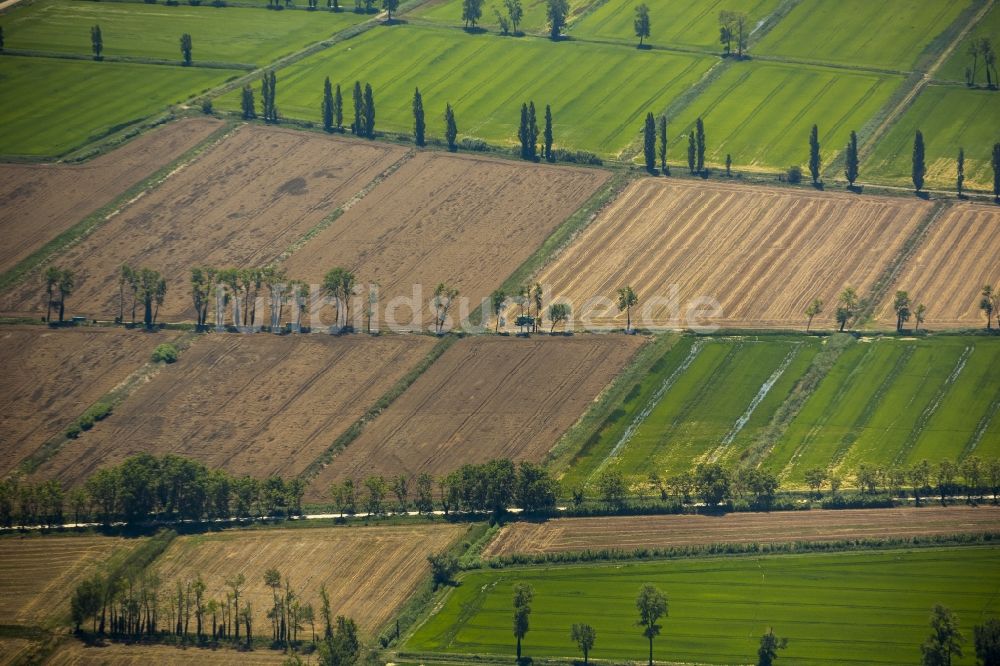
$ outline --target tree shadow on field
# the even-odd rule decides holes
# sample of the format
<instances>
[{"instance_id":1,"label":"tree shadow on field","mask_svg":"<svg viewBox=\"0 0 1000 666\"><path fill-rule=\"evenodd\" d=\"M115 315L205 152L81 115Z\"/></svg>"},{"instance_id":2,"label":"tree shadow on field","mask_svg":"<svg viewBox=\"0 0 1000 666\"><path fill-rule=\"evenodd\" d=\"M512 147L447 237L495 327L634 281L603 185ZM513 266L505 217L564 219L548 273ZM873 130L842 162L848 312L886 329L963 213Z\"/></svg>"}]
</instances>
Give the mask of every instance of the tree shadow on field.
<instances>
[{"instance_id":1,"label":"tree shadow on field","mask_svg":"<svg viewBox=\"0 0 1000 666\"><path fill-rule=\"evenodd\" d=\"M925 191L920 191L915 193L915 196L926 201L927 201L931 200L931 196L929 192Z\"/></svg>"},{"instance_id":2,"label":"tree shadow on field","mask_svg":"<svg viewBox=\"0 0 1000 666\"><path fill-rule=\"evenodd\" d=\"M472 27L464 27L463 29L467 34L476 35L485 34L489 31L487 29L479 26L474 26Z\"/></svg>"}]
</instances>

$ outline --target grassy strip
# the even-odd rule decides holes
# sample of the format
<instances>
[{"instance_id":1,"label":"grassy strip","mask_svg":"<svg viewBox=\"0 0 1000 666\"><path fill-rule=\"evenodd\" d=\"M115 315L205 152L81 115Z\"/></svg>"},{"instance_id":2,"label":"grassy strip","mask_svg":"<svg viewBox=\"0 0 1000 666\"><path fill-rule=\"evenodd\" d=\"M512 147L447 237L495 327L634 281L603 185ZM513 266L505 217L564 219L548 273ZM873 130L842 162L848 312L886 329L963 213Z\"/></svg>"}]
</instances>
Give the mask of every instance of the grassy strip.
<instances>
[{"instance_id":1,"label":"grassy strip","mask_svg":"<svg viewBox=\"0 0 1000 666\"><path fill-rule=\"evenodd\" d=\"M39 57L55 59L93 61L93 55L61 52L52 52L39 50L17 49L4 49L4 55L27 57ZM182 61L154 58L143 56L111 55L102 57L101 61L158 66L169 66L173 67L184 66ZM251 71L256 69L256 65L244 63L230 63L211 61L194 61L187 67L196 67L212 69L240 70Z\"/></svg>"},{"instance_id":2,"label":"grassy strip","mask_svg":"<svg viewBox=\"0 0 1000 666\"><path fill-rule=\"evenodd\" d=\"M968 6L963 10L949 26L939 34L927 45L918 58L915 65L915 70L929 74L933 73L932 67L938 62L941 55L956 41L960 38L962 32L967 28L970 32L975 29L978 22L977 15L990 0L972 0ZM985 11L982 16L980 19L985 16Z\"/></svg>"},{"instance_id":3,"label":"grassy strip","mask_svg":"<svg viewBox=\"0 0 1000 666\"><path fill-rule=\"evenodd\" d=\"M357 438L367 424L375 419L387 408L429 368L459 337L448 335L441 338L422 360L381 397L357 420L352 424L315 460L308 465L298 477L308 483L318 474L321 469L332 461L335 456Z\"/></svg>"},{"instance_id":4,"label":"grassy strip","mask_svg":"<svg viewBox=\"0 0 1000 666\"><path fill-rule=\"evenodd\" d=\"M123 193L50 241L0 276L0 291L6 290L25 279L51 257L62 251L101 226L121 209L148 190L160 185L172 174L196 159L202 153L220 143L232 130L232 126L224 126L197 145L147 178L132 186Z\"/></svg>"}]
</instances>

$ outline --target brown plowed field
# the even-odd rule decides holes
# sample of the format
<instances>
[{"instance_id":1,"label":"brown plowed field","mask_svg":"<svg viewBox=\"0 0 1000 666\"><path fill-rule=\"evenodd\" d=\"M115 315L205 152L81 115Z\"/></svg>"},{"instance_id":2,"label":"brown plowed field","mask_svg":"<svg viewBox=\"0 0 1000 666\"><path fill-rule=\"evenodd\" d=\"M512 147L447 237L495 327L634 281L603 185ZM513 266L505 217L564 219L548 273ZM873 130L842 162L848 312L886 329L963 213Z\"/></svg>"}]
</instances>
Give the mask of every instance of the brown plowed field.
<instances>
[{"instance_id":1,"label":"brown plowed field","mask_svg":"<svg viewBox=\"0 0 1000 666\"><path fill-rule=\"evenodd\" d=\"M265 614L272 604L272 592L263 582L263 573L271 567L290 578L292 588L304 602L313 604L320 622L319 588L324 583L330 596L333 614L352 617L366 634L377 632L429 573L427 556L446 549L468 530L466 526L442 523L414 526L314 528L275 530L233 531L176 539L157 562L157 569L168 590L179 580L185 582L201 574L207 586L206 598L225 598L225 578L243 573L248 584L240 598L250 601L255 614L254 633L263 636L271 629Z\"/></svg>"},{"instance_id":2,"label":"brown plowed field","mask_svg":"<svg viewBox=\"0 0 1000 666\"><path fill-rule=\"evenodd\" d=\"M435 342L427 336L337 337L322 335L295 336L212 334L200 337L175 364L163 368L151 381L138 389L117 407L114 414L64 448L38 471L40 476L54 476L69 484L82 481L95 470L141 452L157 454L173 453L202 461L210 467L261 478L272 473L288 477L296 475L321 454L336 438L428 352Z\"/></svg>"},{"instance_id":3,"label":"brown plowed field","mask_svg":"<svg viewBox=\"0 0 1000 666\"><path fill-rule=\"evenodd\" d=\"M90 646L71 638L66 644L58 649L45 663L49 666L146 666L153 664L160 666L184 666L196 664L207 664L213 666L254 666L270 664L284 664L287 657L283 652L264 649L258 649L251 652L244 652L231 649L207 649L158 645L128 645L111 643L101 646Z\"/></svg>"},{"instance_id":4,"label":"brown plowed field","mask_svg":"<svg viewBox=\"0 0 1000 666\"><path fill-rule=\"evenodd\" d=\"M195 319L188 287L191 268L196 265L250 267L268 264L405 153L405 149L387 144L348 140L289 130L247 126L205 154L77 244L53 259L53 264L75 267L77 284L74 300L80 310L91 316L114 317L119 306L118 268L122 263L155 269L165 276L169 290L159 314L163 320ZM4 312L37 312L42 306L37 279L29 278L27 283L8 292L0 302Z\"/></svg>"},{"instance_id":5,"label":"brown plowed field","mask_svg":"<svg viewBox=\"0 0 1000 666\"><path fill-rule=\"evenodd\" d=\"M68 616L70 596L78 582L93 572L94 568L117 551L125 554L142 540L94 536L47 536L43 537L21 538L9 537L0 539L0 624L36 625L50 619Z\"/></svg>"},{"instance_id":6,"label":"brown plowed field","mask_svg":"<svg viewBox=\"0 0 1000 666\"><path fill-rule=\"evenodd\" d=\"M125 145L84 164L0 164L0 229L5 241L0 247L0 272L5 271L96 210L112 201L138 182L150 176L207 137L223 123L206 117L178 121L139 136Z\"/></svg>"},{"instance_id":7,"label":"brown plowed field","mask_svg":"<svg viewBox=\"0 0 1000 666\"><path fill-rule=\"evenodd\" d=\"M895 326L895 314L891 306L896 290L907 290L914 303L927 304L926 325L932 328L978 327L986 325L985 317L979 307L981 287L987 283L1000 288L1000 209L990 204L957 203L952 205L934 223L927 235L890 290L879 311L879 323L889 326Z\"/></svg>"},{"instance_id":8,"label":"brown plowed field","mask_svg":"<svg viewBox=\"0 0 1000 666\"><path fill-rule=\"evenodd\" d=\"M567 338L464 338L453 345L423 375L315 478L311 492L314 497L324 495L332 482L350 478L359 481L372 474L392 475L429 473L439 477L467 463L481 463L498 457L536 461L542 460L564 431L574 423L617 373L626 365L643 341L640 337L594 336Z\"/></svg>"},{"instance_id":9,"label":"brown plowed field","mask_svg":"<svg viewBox=\"0 0 1000 666\"><path fill-rule=\"evenodd\" d=\"M733 513L720 516L687 515L556 519L541 523L520 522L505 526L484 551L484 557L515 554L534 554L609 549L668 548L723 543L814 541L829 541L845 539L876 539L1000 531L1000 507L928 507L918 508L851 510L818 510L795 512L755 513Z\"/></svg>"},{"instance_id":10,"label":"brown plowed field","mask_svg":"<svg viewBox=\"0 0 1000 666\"><path fill-rule=\"evenodd\" d=\"M736 327L806 327L804 311L813 298L822 298L827 307L814 325L832 327L837 293L849 284L864 294L931 206L923 201L798 191L770 188L645 178L633 184L538 277L543 285L551 287L552 296L571 300L576 321L588 314L594 326L624 326L626 317L611 306L586 306L585 301L594 297L615 298L616 289L630 283L641 301L633 313L633 324L658 327L691 325L685 314L691 301L700 297L714 298L722 305L722 317L701 322ZM674 320L669 304L652 302L654 296L669 300L676 283L681 321Z\"/></svg>"},{"instance_id":11,"label":"brown plowed field","mask_svg":"<svg viewBox=\"0 0 1000 666\"><path fill-rule=\"evenodd\" d=\"M150 333L117 329L80 328L55 330L37 326L0 327L0 366L3 370L3 378L0 382L0 474L6 474L42 444L65 428L91 405L144 364L157 344L176 338L176 333Z\"/></svg>"},{"instance_id":12,"label":"brown plowed field","mask_svg":"<svg viewBox=\"0 0 1000 666\"><path fill-rule=\"evenodd\" d=\"M377 281L382 305L397 296L412 296L414 284L421 285L425 322L433 318L428 305L436 285L442 282L458 288L463 296L470 298L474 308L504 281L548 237L553 230L585 202L610 176L600 170L531 165L487 158L436 153L419 153L356 205L287 260L288 274L316 283L332 265L353 269L361 282ZM399 310L400 325L409 325L414 315L408 306Z\"/></svg>"}]
</instances>

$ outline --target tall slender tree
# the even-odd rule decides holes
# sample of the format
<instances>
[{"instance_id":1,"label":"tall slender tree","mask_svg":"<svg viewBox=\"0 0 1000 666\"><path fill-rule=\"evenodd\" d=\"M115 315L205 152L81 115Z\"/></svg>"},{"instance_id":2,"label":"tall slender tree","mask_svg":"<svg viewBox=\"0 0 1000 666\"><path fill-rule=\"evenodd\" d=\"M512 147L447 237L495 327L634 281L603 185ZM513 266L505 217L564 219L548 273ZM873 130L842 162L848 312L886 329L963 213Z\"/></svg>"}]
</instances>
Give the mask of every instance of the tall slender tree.
<instances>
[{"instance_id":1,"label":"tall slender tree","mask_svg":"<svg viewBox=\"0 0 1000 666\"><path fill-rule=\"evenodd\" d=\"M91 29L92 52L95 60L102 60L103 44L103 38L100 26L95 24Z\"/></svg>"},{"instance_id":2,"label":"tall slender tree","mask_svg":"<svg viewBox=\"0 0 1000 666\"><path fill-rule=\"evenodd\" d=\"M371 139L375 137L375 106L372 89L370 84L366 82L364 92L365 135L367 138Z\"/></svg>"},{"instance_id":3,"label":"tall slender tree","mask_svg":"<svg viewBox=\"0 0 1000 666\"><path fill-rule=\"evenodd\" d=\"M243 87L241 100L242 116L244 120L251 120L256 118L256 110L253 90L249 84L248 84Z\"/></svg>"},{"instance_id":4,"label":"tall slender tree","mask_svg":"<svg viewBox=\"0 0 1000 666\"><path fill-rule=\"evenodd\" d=\"M696 121L696 146L697 152L696 171L703 174L705 169L705 157L706 143L703 119L699 116Z\"/></svg>"},{"instance_id":5,"label":"tall slender tree","mask_svg":"<svg viewBox=\"0 0 1000 666\"><path fill-rule=\"evenodd\" d=\"M343 99L339 82L335 88L333 102L333 120L335 128L339 131L343 132Z\"/></svg>"},{"instance_id":6,"label":"tall slender tree","mask_svg":"<svg viewBox=\"0 0 1000 666\"><path fill-rule=\"evenodd\" d=\"M958 198L963 198L964 182L965 178L964 173L964 148L959 147L956 168L956 188Z\"/></svg>"},{"instance_id":7,"label":"tall slender tree","mask_svg":"<svg viewBox=\"0 0 1000 666\"><path fill-rule=\"evenodd\" d=\"M667 164L667 120L666 115L660 115L657 121L659 140L659 148L660 168L663 175L665 176L669 175L669 170Z\"/></svg>"},{"instance_id":8,"label":"tall slender tree","mask_svg":"<svg viewBox=\"0 0 1000 666\"><path fill-rule=\"evenodd\" d=\"M696 160L696 143L695 134L693 131L689 133L688 149L688 153L687 153L689 170L691 174L695 174Z\"/></svg>"},{"instance_id":9,"label":"tall slender tree","mask_svg":"<svg viewBox=\"0 0 1000 666\"><path fill-rule=\"evenodd\" d=\"M559 39L569 13L569 4L568 0L547 0L547 17L550 30L550 37L554 40Z\"/></svg>"},{"instance_id":10,"label":"tall slender tree","mask_svg":"<svg viewBox=\"0 0 1000 666\"><path fill-rule=\"evenodd\" d=\"M321 107L321 113L324 130L328 132L332 132L334 128L334 103L332 87L329 77L326 77L324 82L323 97Z\"/></svg>"},{"instance_id":11,"label":"tall slender tree","mask_svg":"<svg viewBox=\"0 0 1000 666\"><path fill-rule=\"evenodd\" d=\"M644 143L644 154L646 170L650 173L654 173L656 168L656 129L653 115L650 111L645 118L643 133Z\"/></svg>"},{"instance_id":12,"label":"tall slender tree","mask_svg":"<svg viewBox=\"0 0 1000 666\"><path fill-rule=\"evenodd\" d=\"M851 130L850 138L845 151L845 176L849 183L849 187L853 187L856 180L859 174L859 164L857 142L857 136L855 132Z\"/></svg>"},{"instance_id":13,"label":"tall slender tree","mask_svg":"<svg viewBox=\"0 0 1000 666\"><path fill-rule=\"evenodd\" d=\"M454 152L457 150L457 137L458 131L453 107L447 102L444 116L445 124L445 135L449 151Z\"/></svg>"},{"instance_id":14,"label":"tall slender tree","mask_svg":"<svg viewBox=\"0 0 1000 666\"><path fill-rule=\"evenodd\" d=\"M643 635L649 640L649 666L653 666L653 639L660 634L662 627L657 623L660 618L668 615L668 604L666 596L659 590L651 584L644 584L640 590L639 596L636 600L636 605L640 618L638 623L643 629Z\"/></svg>"},{"instance_id":15,"label":"tall slender tree","mask_svg":"<svg viewBox=\"0 0 1000 666\"><path fill-rule=\"evenodd\" d=\"M353 97L354 119L351 126L351 133L359 137L365 135L364 124L365 120L364 101L362 89L360 82L356 80L352 93Z\"/></svg>"},{"instance_id":16,"label":"tall slender tree","mask_svg":"<svg viewBox=\"0 0 1000 666\"><path fill-rule=\"evenodd\" d=\"M914 185L916 193L920 193L923 187L926 170L925 157L925 148L923 136L921 130L916 130L914 141L912 159L912 181Z\"/></svg>"},{"instance_id":17,"label":"tall slender tree","mask_svg":"<svg viewBox=\"0 0 1000 666\"><path fill-rule=\"evenodd\" d=\"M810 131L809 142L810 151L809 156L809 169L814 187L819 184L820 168L821 164L820 147L818 136L818 128L815 123Z\"/></svg>"},{"instance_id":18,"label":"tall slender tree","mask_svg":"<svg viewBox=\"0 0 1000 666\"><path fill-rule=\"evenodd\" d=\"M543 135L544 145L544 159L550 162L554 161L553 150L552 152L553 140L553 122L551 108L547 103L545 111L545 123Z\"/></svg>"},{"instance_id":19,"label":"tall slender tree","mask_svg":"<svg viewBox=\"0 0 1000 666\"><path fill-rule=\"evenodd\" d=\"M521 159L529 159L528 144L529 139L528 116L528 107L526 103L522 103L518 133L518 137L521 147Z\"/></svg>"},{"instance_id":20,"label":"tall slender tree","mask_svg":"<svg viewBox=\"0 0 1000 666\"><path fill-rule=\"evenodd\" d=\"M643 47L643 40L650 37L650 24L649 7L644 2L635 8L634 29L636 35L639 39L639 47Z\"/></svg>"},{"instance_id":21,"label":"tall slender tree","mask_svg":"<svg viewBox=\"0 0 1000 666\"><path fill-rule=\"evenodd\" d=\"M421 93L416 87L413 99L412 105L414 120L414 139L417 146L425 146L425 118Z\"/></svg>"},{"instance_id":22,"label":"tall slender tree","mask_svg":"<svg viewBox=\"0 0 1000 666\"><path fill-rule=\"evenodd\" d=\"M991 163L993 174L993 192L995 201L1000 202L1000 142L993 144Z\"/></svg>"},{"instance_id":23,"label":"tall slender tree","mask_svg":"<svg viewBox=\"0 0 1000 666\"><path fill-rule=\"evenodd\" d=\"M539 132L535 106L533 101L530 101L528 108L528 129L529 139L528 143L529 159L534 160L538 157L538 142Z\"/></svg>"},{"instance_id":24,"label":"tall slender tree","mask_svg":"<svg viewBox=\"0 0 1000 666\"><path fill-rule=\"evenodd\" d=\"M531 611L530 605L533 599L533 588L529 585L525 583L517 583L514 585L513 604L513 632L516 639L516 652L517 660L520 661L522 653L522 641L529 629L529 618Z\"/></svg>"},{"instance_id":25,"label":"tall slender tree","mask_svg":"<svg viewBox=\"0 0 1000 666\"><path fill-rule=\"evenodd\" d=\"M192 39L190 34L184 33L180 39L180 48L182 55L184 65L189 67L192 63Z\"/></svg>"}]
</instances>

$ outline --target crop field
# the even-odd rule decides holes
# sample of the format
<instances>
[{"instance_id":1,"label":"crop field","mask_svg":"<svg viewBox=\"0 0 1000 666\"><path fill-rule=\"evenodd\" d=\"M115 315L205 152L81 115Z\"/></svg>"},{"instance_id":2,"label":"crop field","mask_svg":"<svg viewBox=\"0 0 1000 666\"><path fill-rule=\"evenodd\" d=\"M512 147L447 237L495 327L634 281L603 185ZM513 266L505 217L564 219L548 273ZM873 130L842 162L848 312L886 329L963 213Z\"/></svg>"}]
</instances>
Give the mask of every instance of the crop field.
<instances>
[{"instance_id":1,"label":"crop field","mask_svg":"<svg viewBox=\"0 0 1000 666\"><path fill-rule=\"evenodd\" d=\"M4 326L0 331L0 367L4 367L4 379L0 397L3 407L0 411L0 474L9 473L26 456L70 424L95 402L147 362L150 354L157 344L175 338L173 333L150 334L114 329L50 330L39 327Z\"/></svg>"},{"instance_id":2,"label":"crop field","mask_svg":"<svg viewBox=\"0 0 1000 666\"><path fill-rule=\"evenodd\" d=\"M32 641L26 639L14 638L0 638L0 663L9 664L17 664L28 655L35 645Z\"/></svg>"},{"instance_id":3,"label":"crop field","mask_svg":"<svg viewBox=\"0 0 1000 666\"><path fill-rule=\"evenodd\" d=\"M418 19L445 26L462 26L462 0L430 0L407 13L406 19ZM545 0L523 0L522 5L524 15L518 29L526 33L547 33L547 4ZM598 0L569 0L570 12L568 18L570 23L583 12L593 5ZM479 27L491 30L500 30L492 9L493 5L484 5L482 19L478 22ZM503 11L502 2L494 6Z\"/></svg>"},{"instance_id":4,"label":"crop field","mask_svg":"<svg viewBox=\"0 0 1000 666\"><path fill-rule=\"evenodd\" d=\"M997 507L927 506L920 508L842 510L765 513L732 513L719 516L677 515L630 517L568 518L536 522L520 521L504 526L483 552L484 557L524 554L539 554L608 549L623 551L729 543L778 543L800 541L827 541L863 539L885 539L990 532L1000 530L1000 511Z\"/></svg>"},{"instance_id":5,"label":"crop field","mask_svg":"<svg viewBox=\"0 0 1000 666\"><path fill-rule=\"evenodd\" d=\"M425 311L420 318L408 306L391 313L401 326L433 319L433 310L428 304L435 286L442 282L459 289L476 309L548 236L607 180L608 172L592 169L518 165L494 159L421 152L406 162L402 167L286 261L287 272L311 283L319 283L331 266L343 266L355 271L360 281L378 280L379 300L385 306L395 297L412 297L415 284L421 286Z\"/></svg>"},{"instance_id":6,"label":"crop field","mask_svg":"<svg viewBox=\"0 0 1000 666\"><path fill-rule=\"evenodd\" d=\"M756 54L851 65L903 70L912 68L921 52L960 15L970 0L943 2L936 0L885 0L876 4L865 0L843 0L837 3L801 2L753 49Z\"/></svg>"},{"instance_id":7,"label":"crop field","mask_svg":"<svg viewBox=\"0 0 1000 666\"><path fill-rule=\"evenodd\" d=\"M311 488L315 496L326 492L331 482L349 478L359 481L372 474L394 475L428 473L439 477L466 463L481 463L499 457L540 462L562 433L571 426L645 341L634 337L589 336L570 338L533 338L529 340L484 337L462 339L445 352L422 376L318 475Z\"/></svg>"},{"instance_id":8,"label":"crop field","mask_svg":"<svg viewBox=\"0 0 1000 666\"><path fill-rule=\"evenodd\" d=\"M319 587L325 584L330 596L332 613L353 618L366 635L371 636L384 625L428 574L427 556L446 549L467 531L467 526L447 523L411 526L326 528L275 530L234 531L177 538L156 562L157 571L168 588L177 580L188 581L200 574L207 586L206 599L225 597L225 578L244 573L248 585L241 597L252 605L255 614L254 627L265 633L269 624L265 614L272 603L272 590L264 585L263 574L268 568L277 568L282 575L288 577L299 598L319 609Z\"/></svg>"},{"instance_id":9,"label":"crop field","mask_svg":"<svg viewBox=\"0 0 1000 666\"><path fill-rule=\"evenodd\" d=\"M182 120L143 134L114 151L82 164L56 165L0 164L0 225L5 241L0 248L0 273L7 270L94 211L118 197L130 187L148 177L208 137L221 123L206 118Z\"/></svg>"},{"instance_id":10,"label":"crop field","mask_svg":"<svg viewBox=\"0 0 1000 666\"><path fill-rule=\"evenodd\" d=\"M918 96L902 117L897 120L860 165L861 181L873 180L911 187L912 152L915 133L918 129L924 134L927 173L925 187L935 187L954 191L958 148L965 148L965 187L992 191L991 148L996 139L996 93L982 89L975 90L957 86L929 85Z\"/></svg>"},{"instance_id":11,"label":"crop field","mask_svg":"<svg viewBox=\"0 0 1000 666\"><path fill-rule=\"evenodd\" d=\"M524 582L534 587L530 629L523 646L529 657L570 657L578 654L568 635L572 622L587 622L595 628L597 640L591 658L644 659L649 646L636 624L635 598L642 584L652 583L667 593L670 615L662 620L663 630L653 647L658 660L719 664L751 663L760 637L769 627L790 642L780 658L796 664L912 664L926 635L929 611L936 602L951 607L967 628L999 613L995 592L1000 584L1000 548L968 548L717 558L678 561L476 572L464 575L443 606L406 643L405 649L424 652L512 654L515 646L508 627L513 583ZM974 664L971 650L953 664Z\"/></svg>"},{"instance_id":12,"label":"crop field","mask_svg":"<svg viewBox=\"0 0 1000 666\"><path fill-rule=\"evenodd\" d=\"M698 298L714 299L721 305L721 314L697 322L730 327L806 328L805 309L814 298L821 298L829 307L813 324L819 329L833 326L833 305L839 292L849 284L864 294L900 249L930 206L923 201L797 191L647 178L632 184L560 255L539 273L538 281L551 288L553 296L573 302L573 316L591 326L625 327L625 315L607 303L589 302L596 297L613 298L618 288L630 283L641 300L633 315L633 325L656 327L690 326L689 307Z\"/></svg>"},{"instance_id":13,"label":"crop field","mask_svg":"<svg viewBox=\"0 0 1000 666\"><path fill-rule=\"evenodd\" d=\"M1000 285L1000 266L995 259L1000 253L1000 212L995 205L953 204L935 222L911 260L906 264L877 313L879 321L884 326L895 326L895 315L891 302L896 290L907 290L914 302L927 304L926 325L935 328L985 327L985 317L979 308L981 287L987 284ZM912 327L914 323L911 319L907 326Z\"/></svg>"},{"instance_id":14,"label":"crop field","mask_svg":"<svg viewBox=\"0 0 1000 666\"><path fill-rule=\"evenodd\" d=\"M53 265L74 266L76 278L75 304L88 315L112 318L119 314L118 270L122 263L159 270L170 287L160 311L161 319L195 319L187 286L192 266L204 265L219 267L261 267L276 258L405 153L402 148L272 128L244 127L80 241L52 259ZM39 280L31 279L7 292L0 302L0 310L36 313L42 300Z\"/></svg>"},{"instance_id":15,"label":"crop field","mask_svg":"<svg viewBox=\"0 0 1000 666\"><path fill-rule=\"evenodd\" d=\"M901 77L860 71L848 71L804 65L795 66L769 62L736 63L724 72L679 114L668 130L671 144L668 159L678 164L673 168L686 169L688 134L693 130L698 116L704 120L706 139L705 163L721 167L729 153L734 165L752 170L766 168L784 170L793 165L801 165L808 179L808 138L813 124L818 125L823 164L829 164L844 150L852 130L860 130L882 107L902 81Z\"/></svg>"},{"instance_id":16,"label":"crop field","mask_svg":"<svg viewBox=\"0 0 1000 666\"><path fill-rule=\"evenodd\" d=\"M182 61L178 38L184 33L192 35L193 62L235 63L264 65L313 43L326 39L347 27L365 19L364 15L348 12L269 12L263 9L231 7L221 9L210 6L176 6L41 0L0 18L0 25L5 31L5 49L28 50L91 55L90 26L101 25L105 56L129 56Z\"/></svg>"},{"instance_id":17,"label":"crop field","mask_svg":"<svg viewBox=\"0 0 1000 666\"><path fill-rule=\"evenodd\" d=\"M747 13L748 25L752 28L768 17L780 4L780 0L681 0L677 2L658 4L651 7L651 38L645 42L652 45L676 46L709 50L713 53L721 53L722 48L719 41L719 13L727 10ZM570 33L572 37L580 39L599 39L618 40L631 43L636 42L633 26L637 2L626 0L609 0L603 3L597 3L597 7L571 26Z\"/></svg>"},{"instance_id":18,"label":"crop field","mask_svg":"<svg viewBox=\"0 0 1000 666\"><path fill-rule=\"evenodd\" d=\"M143 452L157 454L173 453L202 461L211 468L223 468L236 475L249 474L262 478L274 473L291 479L328 448L339 435L426 354L433 345L431 338L412 336L385 336L375 339L323 336L275 336L263 335L209 335L200 337L175 363L163 369L116 408L115 413L63 449L38 471L41 476L56 476L69 485L83 481L99 467L120 463L125 457Z\"/></svg>"},{"instance_id":19,"label":"crop field","mask_svg":"<svg viewBox=\"0 0 1000 666\"><path fill-rule=\"evenodd\" d=\"M18 99L18 104L5 107L0 125L0 155L20 155L41 156L60 155L83 144L105 136L114 128L138 121L164 110L167 105L181 102L196 94L221 83L236 72L229 70L157 66L124 63L40 58L0 57L0 78L6 99ZM74 100L70 103L53 103L53 100ZM128 89L129 95L119 94Z\"/></svg>"},{"instance_id":20,"label":"crop field","mask_svg":"<svg viewBox=\"0 0 1000 666\"><path fill-rule=\"evenodd\" d=\"M182 647L166 645L150 645L111 643L100 645L90 645L74 640L66 643L45 661L46 666L143 666L153 663L162 666L183 666L205 664L212 666L254 666L285 663L287 656L282 652L258 649L250 652L221 648Z\"/></svg>"},{"instance_id":21,"label":"crop field","mask_svg":"<svg viewBox=\"0 0 1000 666\"><path fill-rule=\"evenodd\" d=\"M376 29L303 60L277 73L280 109L286 116L318 122L324 76L341 85L348 106L354 81L370 82L374 90L378 130L411 134L413 121L411 104L415 86L421 88L430 137L444 137L442 117L446 102L454 106L459 137L476 137L500 145L515 145L521 104L533 100L542 119L546 103L552 105L555 148L583 149L603 155L617 155L638 136L646 111L665 108L672 99L697 81L713 62L713 58L653 51L639 51L623 46L564 41L556 46L546 40L506 39L491 35L470 35L455 29L403 25ZM239 92L220 97L219 108L239 109Z\"/></svg>"},{"instance_id":22,"label":"crop field","mask_svg":"<svg viewBox=\"0 0 1000 666\"><path fill-rule=\"evenodd\" d=\"M934 72L934 78L940 80L946 80L964 83L966 81L965 74L966 68L972 66L972 59L968 52L968 48L972 40L978 40L984 37L994 37L1000 33L1000 8L995 3L980 22L956 46L951 55L941 68ZM985 73L980 58L976 78L979 85L985 85Z\"/></svg>"},{"instance_id":23,"label":"crop field","mask_svg":"<svg viewBox=\"0 0 1000 666\"><path fill-rule=\"evenodd\" d=\"M124 555L142 540L94 536L47 536L43 538L24 538L6 537L0 540L0 624L44 625L67 614L70 596L77 583L92 573L97 564L112 556Z\"/></svg>"}]
</instances>

